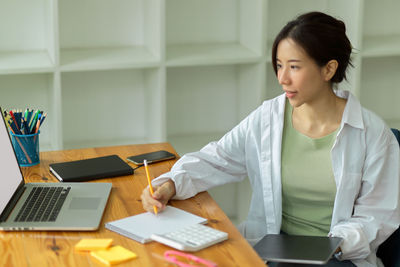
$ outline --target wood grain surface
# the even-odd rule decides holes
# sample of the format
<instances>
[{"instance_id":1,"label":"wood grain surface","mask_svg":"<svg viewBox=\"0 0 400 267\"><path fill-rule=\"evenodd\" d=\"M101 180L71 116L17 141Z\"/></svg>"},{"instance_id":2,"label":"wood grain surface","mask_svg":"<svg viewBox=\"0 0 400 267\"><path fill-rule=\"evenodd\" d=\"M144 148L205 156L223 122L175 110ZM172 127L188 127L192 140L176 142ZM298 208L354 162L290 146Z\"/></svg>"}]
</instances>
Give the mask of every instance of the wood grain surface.
<instances>
[{"instance_id":1,"label":"wood grain surface","mask_svg":"<svg viewBox=\"0 0 400 267\"><path fill-rule=\"evenodd\" d=\"M163 253L171 248L156 242L151 242L147 244L142 244L111 231L105 229L104 224L108 222L142 213L144 212L140 198L141 192L147 185L145 171L142 167L137 169L133 175L97 180L90 182L112 182L112 189L99 230L92 232L57 232L35 231L8 232L0 231L0 266L98 266L105 266L95 261L88 253L74 252L74 246L82 238L113 238L113 245L120 245L132 251L139 256L135 259L116 266L177 266L164 260ZM211 227L227 232L229 236L228 240L197 252L193 253L198 256L214 262L219 266L266 266L213 199L206 191L186 200L170 200L171 205L208 219ZM59 182L49 171L49 164L54 163L116 154L126 161L127 156L155 151L162 149L177 154L169 143L158 143L156 144L132 145L45 152L40 152L40 164L32 167L23 167L22 171L26 182ZM176 160L170 160L149 165L150 174L153 178L169 170ZM137 166L127 161L133 167Z\"/></svg>"}]
</instances>

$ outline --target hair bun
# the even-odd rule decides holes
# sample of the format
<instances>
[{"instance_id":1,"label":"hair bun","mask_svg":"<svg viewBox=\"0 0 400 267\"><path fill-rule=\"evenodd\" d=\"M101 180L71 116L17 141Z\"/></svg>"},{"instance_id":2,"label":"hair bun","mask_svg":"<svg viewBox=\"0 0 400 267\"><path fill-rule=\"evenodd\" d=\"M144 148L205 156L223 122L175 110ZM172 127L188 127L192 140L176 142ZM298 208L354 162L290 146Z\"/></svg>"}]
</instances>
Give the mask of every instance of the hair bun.
<instances>
[{"instance_id":1,"label":"hair bun","mask_svg":"<svg viewBox=\"0 0 400 267\"><path fill-rule=\"evenodd\" d=\"M334 59L339 63L335 75L332 77L331 82L338 83L345 79L347 67L352 65L350 56L352 51L352 46L346 34L346 27L343 21L327 14L316 11L302 14L295 19L287 23L279 33L275 39L272 49L272 63L276 74L277 72L276 60L278 43L287 38L291 39L304 49L309 56L315 61L317 65L321 67L326 65L330 60Z\"/></svg>"}]
</instances>

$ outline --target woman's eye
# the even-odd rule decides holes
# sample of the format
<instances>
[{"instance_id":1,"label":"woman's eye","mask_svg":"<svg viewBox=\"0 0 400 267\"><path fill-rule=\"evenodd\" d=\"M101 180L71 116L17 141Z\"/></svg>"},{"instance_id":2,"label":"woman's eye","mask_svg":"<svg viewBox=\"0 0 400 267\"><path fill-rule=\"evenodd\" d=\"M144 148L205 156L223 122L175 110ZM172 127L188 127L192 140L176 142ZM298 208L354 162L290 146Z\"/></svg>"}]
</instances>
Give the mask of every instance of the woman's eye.
<instances>
[{"instance_id":1,"label":"woman's eye","mask_svg":"<svg viewBox=\"0 0 400 267\"><path fill-rule=\"evenodd\" d=\"M299 66L293 65L292 64L291 69L299 69Z\"/></svg>"},{"instance_id":2,"label":"woman's eye","mask_svg":"<svg viewBox=\"0 0 400 267\"><path fill-rule=\"evenodd\" d=\"M277 69L279 69L283 66L281 64L276 64Z\"/></svg>"}]
</instances>

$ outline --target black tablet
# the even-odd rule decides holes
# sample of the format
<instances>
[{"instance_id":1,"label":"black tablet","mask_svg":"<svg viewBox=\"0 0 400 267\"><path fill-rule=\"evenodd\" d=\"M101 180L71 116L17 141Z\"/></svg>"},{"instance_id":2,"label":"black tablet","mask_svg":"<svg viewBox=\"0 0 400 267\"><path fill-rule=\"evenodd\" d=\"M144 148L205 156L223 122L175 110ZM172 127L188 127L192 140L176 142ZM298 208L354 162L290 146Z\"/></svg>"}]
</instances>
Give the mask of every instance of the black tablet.
<instances>
[{"instance_id":1,"label":"black tablet","mask_svg":"<svg viewBox=\"0 0 400 267\"><path fill-rule=\"evenodd\" d=\"M305 236L303 236L280 234L270 234L263 237L254 247L255 250L263 260L275 262L295 263L306 264L326 264L332 257L337 249L342 243L343 239L338 237Z\"/></svg>"}]
</instances>

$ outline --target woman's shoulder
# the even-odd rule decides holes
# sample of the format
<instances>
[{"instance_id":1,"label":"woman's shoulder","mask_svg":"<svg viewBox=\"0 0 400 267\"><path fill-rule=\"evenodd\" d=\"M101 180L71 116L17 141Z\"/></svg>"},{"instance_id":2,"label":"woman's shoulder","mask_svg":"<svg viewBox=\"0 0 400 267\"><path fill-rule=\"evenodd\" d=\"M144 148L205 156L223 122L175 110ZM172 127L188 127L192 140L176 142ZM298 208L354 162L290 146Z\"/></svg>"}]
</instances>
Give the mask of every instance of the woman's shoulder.
<instances>
[{"instance_id":1,"label":"woman's shoulder","mask_svg":"<svg viewBox=\"0 0 400 267\"><path fill-rule=\"evenodd\" d=\"M249 129L255 129L261 127L265 127L266 124L272 123L273 119L278 119L283 114L285 106L285 95L282 95L266 100L260 105L250 113L240 122L238 126L242 128Z\"/></svg>"},{"instance_id":2,"label":"woman's shoulder","mask_svg":"<svg viewBox=\"0 0 400 267\"><path fill-rule=\"evenodd\" d=\"M362 114L364 125L366 141L368 143L372 143L379 142L379 139L385 143L390 143L394 140L390 128L384 120L378 115L373 111L365 107L362 107Z\"/></svg>"},{"instance_id":3,"label":"woman's shoulder","mask_svg":"<svg viewBox=\"0 0 400 267\"><path fill-rule=\"evenodd\" d=\"M384 120L378 115L373 111L361 105L358 99L348 91L343 91L341 92L337 92L337 95L344 98L347 98L346 110L343 119L345 124L349 124L351 129L354 129L353 134L363 135L365 139L366 144L370 145L383 140L386 142L391 138L391 133L390 129ZM352 139L355 136L351 135Z\"/></svg>"},{"instance_id":4,"label":"woman's shoulder","mask_svg":"<svg viewBox=\"0 0 400 267\"><path fill-rule=\"evenodd\" d=\"M384 131L388 129L388 127L383 119L373 111L363 106L355 96L348 91L343 92L339 93L346 98L349 105L350 105L350 109L348 111L348 115L347 122L349 122L355 126L363 128L368 132L380 132Z\"/></svg>"},{"instance_id":5,"label":"woman's shoulder","mask_svg":"<svg viewBox=\"0 0 400 267\"><path fill-rule=\"evenodd\" d=\"M263 101L262 105L260 106L265 107L266 107L270 106L275 107L284 105L286 99L285 94L281 94L273 98Z\"/></svg>"},{"instance_id":6,"label":"woman's shoulder","mask_svg":"<svg viewBox=\"0 0 400 267\"><path fill-rule=\"evenodd\" d=\"M362 107L362 114L364 122L367 127L374 126L374 128L383 129L386 125L385 121L378 115L373 111L365 107Z\"/></svg>"},{"instance_id":7,"label":"woman's shoulder","mask_svg":"<svg viewBox=\"0 0 400 267\"><path fill-rule=\"evenodd\" d=\"M260 122L263 121L268 121L277 115L281 114L284 110L285 106L285 94L263 101L261 105L259 105L256 109L251 112L247 118L251 120L255 120Z\"/></svg>"},{"instance_id":8,"label":"woman's shoulder","mask_svg":"<svg viewBox=\"0 0 400 267\"><path fill-rule=\"evenodd\" d=\"M376 133L377 134L382 133L383 131L387 131L390 129L389 128L385 121L376 113L368 108L361 105L361 110L364 126L368 131L371 131Z\"/></svg>"},{"instance_id":9,"label":"woman's shoulder","mask_svg":"<svg viewBox=\"0 0 400 267\"><path fill-rule=\"evenodd\" d=\"M284 93L273 98L266 100L261 104L257 110L258 110L261 115L265 117L265 116L269 117L274 115L275 114L280 114L285 111L284 110L286 101L286 97Z\"/></svg>"}]
</instances>

